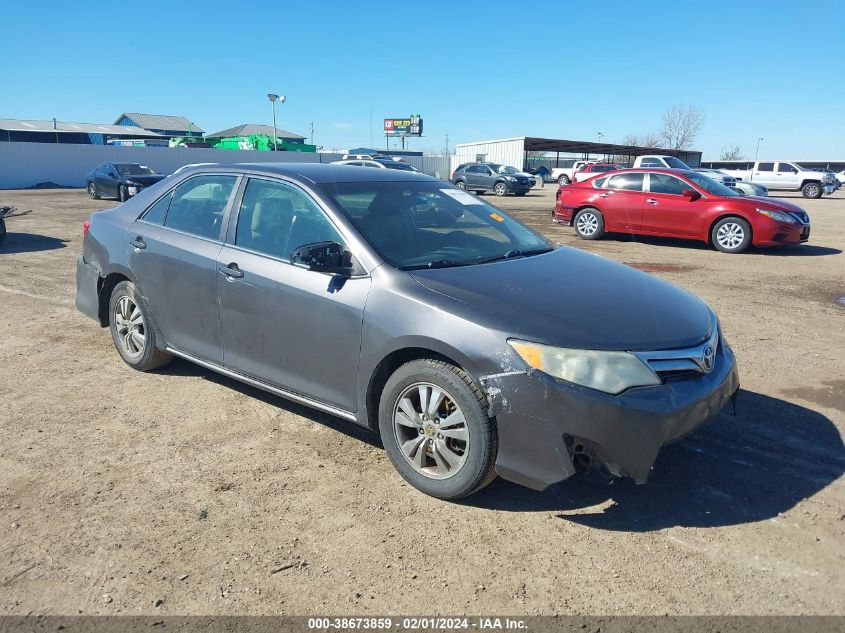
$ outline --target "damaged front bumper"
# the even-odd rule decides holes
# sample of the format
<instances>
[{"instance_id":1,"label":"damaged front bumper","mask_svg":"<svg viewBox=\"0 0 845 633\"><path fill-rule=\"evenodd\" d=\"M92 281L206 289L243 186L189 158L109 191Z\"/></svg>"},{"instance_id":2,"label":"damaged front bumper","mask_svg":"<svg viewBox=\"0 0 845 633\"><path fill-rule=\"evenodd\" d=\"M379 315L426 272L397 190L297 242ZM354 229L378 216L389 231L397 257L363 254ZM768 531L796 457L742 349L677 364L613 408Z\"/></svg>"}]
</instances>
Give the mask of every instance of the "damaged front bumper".
<instances>
[{"instance_id":1,"label":"damaged front bumper","mask_svg":"<svg viewBox=\"0 0 845 633\"><path fill-rule=\"evenodd\" d=\"M638 483L645 483L660 448L685 436L718 415L739 389L739 380L733 353L727 345L720 345L712 373L672 379L658 386L634 388L615 396L562 381L541 372L512 372L484 378L484 384L491 401L491 413L496 415L499 437L499 446L496 469L501 477L536 490L542 490L553 484L566 479L591 463L602 467L615 476L632 478Z\"/></svg>"}]
</instances>

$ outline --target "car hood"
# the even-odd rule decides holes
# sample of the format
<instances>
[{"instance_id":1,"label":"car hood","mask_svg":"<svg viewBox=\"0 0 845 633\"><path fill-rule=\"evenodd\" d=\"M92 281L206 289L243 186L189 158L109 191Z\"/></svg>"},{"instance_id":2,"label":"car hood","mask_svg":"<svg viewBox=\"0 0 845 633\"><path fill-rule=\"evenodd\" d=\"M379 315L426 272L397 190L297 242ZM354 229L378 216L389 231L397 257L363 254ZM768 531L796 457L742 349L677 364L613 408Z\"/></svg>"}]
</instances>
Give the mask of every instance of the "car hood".
<instances>
[{"instance_id":1,"label":"car hood","mask_svg":"<svg viewBox=\"0 0 845 633\"><path fill-rule=\"evenodd\" d=\"M166 176L162 174L148 174L144 175L128 175L121 178L123 182L131 182L146 185L150 185L163 180Z\"/></svg>"},{"instance_id":2,"label":"car hood","mask_svg":"<svg viewBox=\"0 0 845 633\"><path fill-rule=\"evenodd\" d=\"M414 271L410 273L415 280L427 288L495 316L494 325L512 337L562 347L614 350L655 350L688 347L698 344L709 336L712 323L712 311L697 297L651 275L587 252L568 247L562 247L546 254L473 266Z\"/></svg>"},{"instance_id":3,"label":"car hood","mask_svg":"<svg viewBox=\"0 0 845 633\"><path fill-rule=\"evenodd\" d=\"M804 216L806 212L799 206L774 197L764 197L746 196L741 198L743 202L747 202L753 204L757 207L794 213Z\"/></svg>"}]
</instances>

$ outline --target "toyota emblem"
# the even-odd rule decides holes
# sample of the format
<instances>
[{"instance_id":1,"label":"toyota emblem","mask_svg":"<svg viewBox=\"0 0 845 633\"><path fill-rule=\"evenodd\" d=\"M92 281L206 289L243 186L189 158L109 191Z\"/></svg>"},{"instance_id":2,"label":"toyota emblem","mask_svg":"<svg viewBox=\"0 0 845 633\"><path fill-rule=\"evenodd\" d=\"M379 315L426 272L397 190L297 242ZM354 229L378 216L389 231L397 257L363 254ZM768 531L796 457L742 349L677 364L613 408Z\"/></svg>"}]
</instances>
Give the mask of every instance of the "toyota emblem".
<instances>
[{"instance_id":1,"label":"toyota emblem","mask_svg":"<svg viewBox=\"0 0 845 633\"><path fill-rule=\"evenodd\" d=\"M702 355L702 364L703 368L707 373L711 372L714 366L715 362L715 353L711 345L707 345L704 349Z\"/></svg>"}]
</instances>

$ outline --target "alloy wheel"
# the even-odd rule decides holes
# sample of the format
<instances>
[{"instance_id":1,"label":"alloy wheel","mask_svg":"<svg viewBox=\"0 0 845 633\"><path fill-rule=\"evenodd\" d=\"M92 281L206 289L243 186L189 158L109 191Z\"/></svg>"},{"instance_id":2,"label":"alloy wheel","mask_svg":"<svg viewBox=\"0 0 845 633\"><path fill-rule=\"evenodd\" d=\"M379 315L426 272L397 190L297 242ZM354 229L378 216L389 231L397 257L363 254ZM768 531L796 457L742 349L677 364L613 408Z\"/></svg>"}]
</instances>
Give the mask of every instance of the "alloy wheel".
<instances>
[{"instance_id":1,"label":"alloy wheel","mask_svg":"<svg viewBox=\"0 0 845 633\"><path fill-rule=\"evenodd\" d=\"M732 250L740 246L743 242L745 238L745 233L742 226L737 223L731 222L726 222L717 231L716 239L721 246L727 249Z\"/></svg>"},{"instance_id":2,"label":"alloy wheel","mask_svg":"<svg viewBox=\"0 0 845 633\"><path fill-rule=\"evenodd\" d=\"M119 299L115 305L114 320L116 328L118 341L122 349L129 357L136 358L143 354L146 343L146 331L144 318L139 307L131 297L124 295Z\"/></svg>"},{"instance_id":3,"label":"alloy wheel","mask_svg":"<svg viewBox=\"0 0 845 633\"><path fill-rule=\"evenodd\" d=\"M576 229L580 234L588 237L594 235L598 230L599 224L598 219L593 212L583 212L577 217Z\"/></svg>"},{"instance_id":4,"label":"alloy wheel","mask_svg":"<svg viewBox=\"0 0 845 633\"><path fill-rule=\"evenodd\" d=\"M805 187L805 193L806 197L815 198L819 193L819 186L814 184L810 184Z\"/></svg>"},{"instance_id":5,"label":"alloy wheel","mask_svg":"<svg viewBox=\"0 0 845 633\"><path fill-rule=\"evenodd\" d=\"M394 434L401 452L405 459L417 473L432 479L446 479L452 477L463 467L469 453L470 436L466 418L453 397L445 390L431 383L414 383L402 392L393 407L393 420Z\"/></svg>"},{"instance_id":6,"label":"alloy wheel","mask_svg":"<svg viewBox=\"0 0 845 633\"><path fill-rule=\"evenodd\" d=\"M506 193L506 188L504 184L502 183L497 183L494 190L497 196L504 196Z\"/></svg>"}]
</instances>

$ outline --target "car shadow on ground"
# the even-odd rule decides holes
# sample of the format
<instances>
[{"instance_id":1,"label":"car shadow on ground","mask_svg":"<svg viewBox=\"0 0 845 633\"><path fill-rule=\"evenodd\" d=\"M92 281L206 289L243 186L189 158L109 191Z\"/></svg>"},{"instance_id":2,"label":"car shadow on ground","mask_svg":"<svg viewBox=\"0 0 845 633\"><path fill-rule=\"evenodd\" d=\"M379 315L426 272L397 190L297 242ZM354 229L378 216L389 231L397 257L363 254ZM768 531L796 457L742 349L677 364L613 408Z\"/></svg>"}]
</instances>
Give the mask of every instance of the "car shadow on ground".
<instances>
[{"instance_id":1,"label":"car shadow on ground","mask_svg":"<svg viewBox=\"0 0 845 633\"><path fill-rule=\"evenodd\" d=\"M829 419L817 412L798 405L757 393L742 390L738 401L736 417L723 413L718 419L691 436L662 450L647 485L638 486L628 479L609 482L597 474L579 475L539 493L499 479L486 489L463 502L474 506L507 511L553 511L560 519L602 530L645 532L676 526L693 527L715 527L755 522L776 517L835 481L845 472L845 448L839 432Z\"/></svg>"},{"instance_id":2,"label":"car shadow on ground","mask_svg":"<svg viewBox=\"0 0 845 633\"><path fill-rule=\"evenodd\" d=\"M332 429L358 440L380 448L382 447L379 435L355 423L292 401L246 384L200 366L196 364L176 357L173 362L162 368L158 369L156 373L173 376L200 377L271 405L288 412Z\"/></svg>"},{"instance_id":3,"label":"car shadow on ground","mask_svg":"<svg viewBox=\"0 0 845 633\"><path fill-rule=\"evenodd\" d=\"M617 234L609 234L602 238L606 241L625 242L635 242L650 245L665 247L673 247L694 250L717 251L712 246L701 241L667 237ZM751 247L743 256L753 255L776 256L799 256L803 257L833 255L843 253L840 249L809 244L804 244L795 246L767 247Z\"/></svg>"},{"instance_id":4,"label":"car shadow on ground","mask_svg":"<svg viewBox=\"0 0 845 633\"><path fill-rule=\"evenodd\" d=\"M68 240L61 239L49 236L29 233L19 233L10 231L6 235L5 239L0 245L0 255L33 252L37 252L65 248Z\"/></svg>"}]
</instances>

